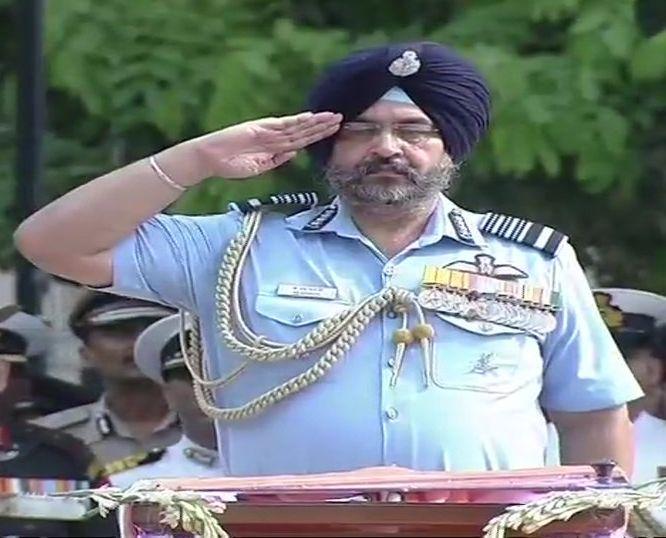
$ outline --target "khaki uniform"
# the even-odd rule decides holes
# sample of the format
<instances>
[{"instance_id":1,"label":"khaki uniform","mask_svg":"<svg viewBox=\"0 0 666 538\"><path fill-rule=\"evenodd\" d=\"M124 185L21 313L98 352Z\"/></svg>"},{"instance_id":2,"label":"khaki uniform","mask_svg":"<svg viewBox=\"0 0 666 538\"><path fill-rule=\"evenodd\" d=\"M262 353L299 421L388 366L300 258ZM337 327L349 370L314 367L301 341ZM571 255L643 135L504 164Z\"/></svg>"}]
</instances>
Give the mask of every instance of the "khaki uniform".
<instances>
[{"instance_id":1,"label":"khaki uniform","mask_svg":"<svg viewBox=\"0 0 666 538\"><path fill-rule=\"evenodd\" d=\"M164 454L166 448L176 443L181 438L181 431L175 415L168 415L162 425L147 439L141 442L132 437L130 431L122 421L107 409L104 398L96 402L73 408L35 419L32 423L45 427L66 432L84 441L94 453L113 483L113 475L126 470L158 461Z\"/></svg>"}]
</instances>

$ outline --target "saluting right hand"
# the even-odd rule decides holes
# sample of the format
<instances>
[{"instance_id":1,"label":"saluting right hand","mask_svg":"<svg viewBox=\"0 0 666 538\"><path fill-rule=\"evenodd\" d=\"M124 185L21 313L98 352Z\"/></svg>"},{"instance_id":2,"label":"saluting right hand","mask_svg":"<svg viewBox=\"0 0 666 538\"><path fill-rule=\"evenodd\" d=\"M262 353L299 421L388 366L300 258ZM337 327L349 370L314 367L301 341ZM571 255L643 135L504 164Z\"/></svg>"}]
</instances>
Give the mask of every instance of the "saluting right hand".
<instances>
[{"instance_id":1,"label":"saluting right hand","mask_svg":"<svg viewBox=\"0 0 666 538\"><path fill-rule=\"evenodd\" d=\"M238 179L252 177L268 171L295 157L298 151L313 143L333 135L340 127L342 115L329 112L312 113L306 112L296 115L273 118L265 118L241 123L203 136L191 141L197 156L202 162L202 169L207 177L218 176L229 179Z\"/></svg>"}]
</instances>

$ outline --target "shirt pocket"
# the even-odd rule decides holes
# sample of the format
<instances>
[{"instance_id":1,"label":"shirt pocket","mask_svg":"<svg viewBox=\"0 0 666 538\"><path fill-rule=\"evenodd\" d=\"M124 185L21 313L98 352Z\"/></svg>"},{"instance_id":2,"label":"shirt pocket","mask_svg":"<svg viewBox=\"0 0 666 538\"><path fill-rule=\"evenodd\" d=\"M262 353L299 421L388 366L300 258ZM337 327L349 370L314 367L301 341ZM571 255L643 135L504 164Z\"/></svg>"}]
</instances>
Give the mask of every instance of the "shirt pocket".
<instances>
[{"instance_id":1,"label":"shirt pocket","mask_svg":"<svg viewBox=\"0 0 666 538\"><path fill-rule=\"evenodd\" d=\"M477 320L470 320L437 312L435 314L443 323L437 323L434 346L433 383L441 389L503 394L509 394L530 386L537 388L536 395L541 383L543 368L539 342L534 336L522 330Z\"/></svg>"},{"instance_id":2,"label":"shirt pocket","mask_svg":"<svg viewBox=\"0 0 666 538\"><path fill-rule=\"evenodd\" d=\"M318 323L353 306L343 300L331 300L311 298L289 297L261 293L256 296L254 306L256 323L252 326L257 334L265 335L269 340L286 344L292 344L312 331ZM286 360L273 362L251 363L247 376L252 378L252 390L258 394L262 391L268 390L307 370L327 351L327 345L295 360ZM328 382L330 374L321 379Z\"/></svg>"}]
</instances>

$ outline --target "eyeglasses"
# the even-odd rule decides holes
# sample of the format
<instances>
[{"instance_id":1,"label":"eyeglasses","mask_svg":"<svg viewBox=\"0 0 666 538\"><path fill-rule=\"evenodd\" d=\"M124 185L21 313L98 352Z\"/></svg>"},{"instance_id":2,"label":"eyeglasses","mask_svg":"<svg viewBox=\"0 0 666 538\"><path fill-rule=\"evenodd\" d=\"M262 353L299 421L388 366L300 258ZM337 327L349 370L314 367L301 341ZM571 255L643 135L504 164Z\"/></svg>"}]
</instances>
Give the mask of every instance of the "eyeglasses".
<instances>
[{"instance_id":1,"label":"eyeglasses","mask_svg":"<svg viewBox=\"0 0 666 538\"><path fill-rule=\"evenodd\" d=\"M366 121L349 121L341 125L340 132L340 136L347 140L365 143L370 142L374 140L385 131L389 131L394 137L407 143L415 146L423 143L430 139L439 137L439 131L431 125L427 125L423 123L400 123L396 125L383 125Z\"/></svg>"},{"instance_id":2,"label":"eyeglasses","mask_svg":"<svg viewBox=\"0 0 666 538\"><path fill-rule=\"evenodd\" d=\"M353 121L342 124L340 131L340 136L344 139L364 143L368 143L374 140L386 130L387 130L395 137L411 145L418 145L423 143L430 139L435 138L440 136L439 131L431 125L416 123L406 123L394 125L383 125L371 122Z\"/></svg>"}]
</instances>

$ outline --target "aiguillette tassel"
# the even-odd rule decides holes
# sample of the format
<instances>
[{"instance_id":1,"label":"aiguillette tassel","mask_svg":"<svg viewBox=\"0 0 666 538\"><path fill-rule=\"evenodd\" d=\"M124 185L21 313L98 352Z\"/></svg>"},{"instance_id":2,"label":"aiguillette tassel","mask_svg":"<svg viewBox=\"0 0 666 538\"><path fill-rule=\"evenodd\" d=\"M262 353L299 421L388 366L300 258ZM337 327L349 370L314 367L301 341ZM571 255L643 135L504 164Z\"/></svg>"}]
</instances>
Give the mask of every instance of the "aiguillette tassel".
<instances>
[{"instance_id":1,"label":"aiguillette tassel","mask_svg":"<svg viewBox=\"0 0 666 538\"><path fill-rule=\"evenodd\" d=\"M434 329L432 325L425 323L420 323L413 328L411 332L414 340L420 341L423 357L423 369L425 386L428 387L432 376L432 343L434 335Z\"/></svg>"},{"instance_id":2,"label":"aiguillette tassel","mask_svg":"<svg viewBox=\"0 0 666 538\"><path fill-rule=\"evenodd\" d=\"M390 386L393 387L396 385L402 366L407 346L413 342L412 332L407 327L407 316L403 314L403 324L402 328L396 330L393 335L393 341L396 345L396 349L395 354L392 375L390 381Z\"/></svg>"}]
</instances>

